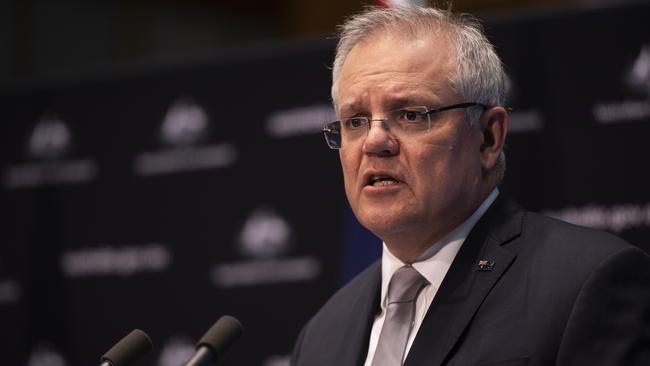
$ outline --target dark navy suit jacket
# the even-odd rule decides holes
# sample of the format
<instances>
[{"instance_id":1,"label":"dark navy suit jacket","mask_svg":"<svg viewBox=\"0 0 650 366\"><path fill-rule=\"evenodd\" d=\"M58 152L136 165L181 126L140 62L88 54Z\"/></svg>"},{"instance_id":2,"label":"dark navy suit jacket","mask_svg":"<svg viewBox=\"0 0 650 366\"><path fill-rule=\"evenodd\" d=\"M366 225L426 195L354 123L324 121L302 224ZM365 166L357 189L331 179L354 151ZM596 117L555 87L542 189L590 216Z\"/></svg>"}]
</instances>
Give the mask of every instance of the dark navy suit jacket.
<instances>
[{"instance_id":1,"label":"dark navy suit jacket","mask_svg":"<svg viewBox=\"0 0 650 366\"><path fill-rule=\"evenodd\" d=\"M639 249L610 234L576 226L522 210L501 195L473 228L452 264L423 321L404 365L489 366L541 365L576 366L604 365L621 366L650 366L650 257ZM338 291L304 327L297 340L292 357L292 366L332 366L363 365L367 351L371 326L379 307L381 264L376 262ZM491 261L495 265L479 266L481 260Z\"/></svg>"}]
</instances>

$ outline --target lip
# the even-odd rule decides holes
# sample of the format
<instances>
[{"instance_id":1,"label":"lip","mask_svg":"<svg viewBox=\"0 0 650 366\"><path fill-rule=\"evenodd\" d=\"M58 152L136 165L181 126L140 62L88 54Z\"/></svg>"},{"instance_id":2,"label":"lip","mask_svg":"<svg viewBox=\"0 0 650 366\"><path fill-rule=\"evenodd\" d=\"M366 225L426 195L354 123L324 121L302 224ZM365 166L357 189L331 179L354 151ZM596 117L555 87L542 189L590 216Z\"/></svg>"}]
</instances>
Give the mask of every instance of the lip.
<instances>
[{"instance_id":1,"label":"lip","mask_svg":"<svg viewBox=\"0 0 650 366\"><path fill-rule=\"evenodd\" d=\"M404 183L400 175L390 171L384 170L380 170L370 169L365 172L361 177L361 182L360 180L362 190L376 191L380 191L393 190L398 188ZM395 180L397 184L388 185L384 186L374 186L370 184L372 178L377 177L381 177L384 176L389 177Z\"/></svg>"}]
</instances>

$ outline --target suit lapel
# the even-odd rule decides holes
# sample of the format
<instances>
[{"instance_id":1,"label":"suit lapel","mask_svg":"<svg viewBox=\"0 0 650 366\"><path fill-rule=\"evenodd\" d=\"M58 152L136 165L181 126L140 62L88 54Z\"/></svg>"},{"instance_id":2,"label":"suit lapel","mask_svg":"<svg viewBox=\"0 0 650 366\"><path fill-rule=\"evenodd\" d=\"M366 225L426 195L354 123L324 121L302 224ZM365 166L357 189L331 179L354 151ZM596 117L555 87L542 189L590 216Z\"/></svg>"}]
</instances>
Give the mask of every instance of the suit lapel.
<instances>
[{"instance_id":1,"label":"suit lapel","mask_svg":"<svg viewBox=\"0 0 650 366\"><path fill-rule=\"evenodd\" d=\"M404 365L441 365L447 358L483 301L516 257L516 253L505 248L505 244L520 234L523 214L511 203L501 195L474 227L457 255L428 311L415 339ZM488 261L481 271L479 267L479 260L493 261L493 269Z\"/></svg>"},{"instance_id":2,"label":"suit lapel","mask_svg":"<svg viewBox=\"0 0 650 366\"><path fill-rule=\"evenodd\" d=\"M361 278L359 282L363 284L355 295L356 296L349 309L344 310L347 314L347 324L338 324L344 331L341 337L341 341L345 344L337 355L333 355L335 365L362 365L365 361L367 354L371 327L374 321L375 315L378 310L380 301L381 265L380 261L377 261L362 275L367 278Z\"/></svg>"}]
</instances>

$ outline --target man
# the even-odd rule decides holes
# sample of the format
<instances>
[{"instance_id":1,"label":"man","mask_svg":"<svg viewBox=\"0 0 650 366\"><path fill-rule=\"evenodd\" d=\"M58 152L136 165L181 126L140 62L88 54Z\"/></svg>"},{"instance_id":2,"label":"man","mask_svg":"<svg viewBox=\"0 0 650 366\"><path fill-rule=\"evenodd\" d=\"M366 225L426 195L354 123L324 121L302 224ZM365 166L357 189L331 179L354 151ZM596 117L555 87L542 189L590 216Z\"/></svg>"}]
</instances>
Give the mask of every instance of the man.
<instances>
[{"instance_id":1,"label":"man","mask_svg":"<svg viewBox=\"0 0 650 366\"><path fill-rule=\"evenodd\" d=\"M336 293L301 331L291 362L295 366L344 365L500 365L650 365L650 260L644 252L608 234L574 226L519 209L496 189L506 168L503 148L508 128L508 115L504 107L504 73L498 56L473 19L430 8L404 8L396 9L371 9L352 18L343 26L333 70L332 96L339 120L324 128L329 147L339 149L347 198L359 222L383 240L383 257Z\"/></svg>"}]
</instances>

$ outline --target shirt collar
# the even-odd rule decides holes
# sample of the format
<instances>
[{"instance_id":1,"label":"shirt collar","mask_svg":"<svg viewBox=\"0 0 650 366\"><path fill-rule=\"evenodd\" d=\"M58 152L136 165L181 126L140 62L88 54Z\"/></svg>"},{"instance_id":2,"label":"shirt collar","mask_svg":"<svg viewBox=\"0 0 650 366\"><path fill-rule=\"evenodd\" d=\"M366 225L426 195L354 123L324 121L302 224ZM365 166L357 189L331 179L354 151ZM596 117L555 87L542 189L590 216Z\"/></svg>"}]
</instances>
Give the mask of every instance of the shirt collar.
<instances>
[{"instance_id":1,"label":"shirt collar","mask_svg":"<svg viewBox=\"0 0 650 366\"><path fill-rule=\"evenodd\" d=\"M486 198L473 214L461 224L426 250L412 265L432 286L439 288L450 266L464 241L475 224L480 219L497 197L499 192L496 187ZM384 242L383 245L382 262L381 306L384 307L384 300L386 295L389 282L394 272L405 264L391 253Z\"/></svg>"}]
</instances>

